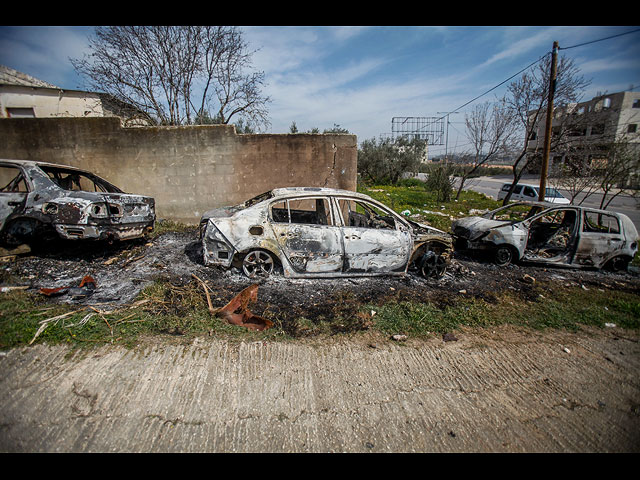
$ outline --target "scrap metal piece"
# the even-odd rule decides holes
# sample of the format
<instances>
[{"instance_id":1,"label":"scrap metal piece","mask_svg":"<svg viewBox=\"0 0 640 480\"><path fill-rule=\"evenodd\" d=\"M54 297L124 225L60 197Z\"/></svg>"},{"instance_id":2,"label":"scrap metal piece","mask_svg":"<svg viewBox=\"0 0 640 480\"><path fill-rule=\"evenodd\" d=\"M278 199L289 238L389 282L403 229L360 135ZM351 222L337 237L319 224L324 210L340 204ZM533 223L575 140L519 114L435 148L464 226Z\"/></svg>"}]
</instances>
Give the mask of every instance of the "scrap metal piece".
<instances>
[{"instance_id":1,"label":"scrap metal piece","mask_svg":"<svg viewBox=\"0 0 640 480\"><path fill-rule=\"evenodd\" d=\"M258 285L254 284L246 288L236 296L232 300L219 310L217 311L216 315L224 319L231 324L245 327L251 330L262 331L273 326L273 322L253 314L248 308L249 304L254 304L257 300Z\"/></svg>"},{"instance_id":2,"label":"scrap metal piece","mask_svg":"<svg viewBox=\"0 0 640 480\"><path fill-rule=\"evenodd\" d=\"M50 297L62 295L69 293L75 298L82 298L92 294L96 287L96 281L89 275L85 275L78 286L66 286L54 288L40 288L39 292L44 295Z\"/></svg>"}]
</instances>

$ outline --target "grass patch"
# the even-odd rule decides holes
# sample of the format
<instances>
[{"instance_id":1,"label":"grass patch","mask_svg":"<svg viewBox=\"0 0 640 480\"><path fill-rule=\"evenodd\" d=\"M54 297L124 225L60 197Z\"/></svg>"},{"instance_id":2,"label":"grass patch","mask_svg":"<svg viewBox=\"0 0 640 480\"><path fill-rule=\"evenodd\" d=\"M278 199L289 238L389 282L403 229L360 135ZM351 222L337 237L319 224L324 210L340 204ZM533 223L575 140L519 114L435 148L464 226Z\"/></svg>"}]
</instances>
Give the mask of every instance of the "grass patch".
<instances>
[{"instance_id":1,"label":"grass patch","mask_svg":"<svg viewBox=\"0 0 640 480\"><path fill-rule=\"evenodd\" d=\"M549 298L548 294L534 302L525 300L511 293L504 293L498 297L497 301L489 303L482 300L462 298L455 305L439 308L429 303L416 303L412 302L390 303L380 306L367 305L367 310L372 309L376 311L374 318L375 328L386 334L403 334L418 338L450 332L462 327L486 327L504 324L510 324L540 330L549 328L576 331L582 326L604 327L608 324L614 324L619 327L636 330L640 328L640 296L625 292L590 290L586 291L576 286L560 290L555 286L553 298Z\"/></svg>"},{"instance_id":2,"label":"grass patch","mask_svg":"<svg viewBox=\"0 0 640 480\"><path fill-rule=\"evenodd\" d=\"M409 211L408 217L416 221L426 223L434 227L449 232L452 219L469 216L471 210L491 210L499 207L503 204L481 193L468 190L463 190L459 199L446 202L437 201L436 194L427 190L423 182L416 179L409 179L401 182L396 186L385 185L359 186L358 191L367 195L374 199L379 201L398 213Z\"/></svg>"},{"instance_id":3,"label":"grass patch","mask_svg":"<svg viewBox=\"0 0 640 480\"><path fill-rule=\"evenodd\" d=\"M175 221L171 220L162 219L157 221L154 227L154 230L150 234L146 235L149 240L153 240L163 234L171 232L185 232L195 230L197 227L194 225L190 225Z\"/></svg>"},{"instance_id":4,"label":"grass patch","mask_svg":"<svg viewBox=\"0 0 640 480\"><path fill-rule=\"evenodd\" d=\"M269 330L257 332L229 324L211 315L201 290L195 281L179 287L166 281L159 281L145 288L134 305L108 311L99 311L75 305L50 305L41 298L23 291L5 293L0 299L0 349L29 345L43 320L63 315L38 335L34 343L66 344L76 347L111 343L132 348L150 336L190 343L195 337L204 336L251 341L299 338L356 333L367 330L377 331L385 335L403 334L420 339L438 336L465 327L484 328L504 324L531 328L536 330L553 329L577 330L584 325L603 328L608 324L631 330L640 330L640 296L630 292L579 288L536 285L534 293L538 294L538 300L533 301L520 297L517 292L502 292L489 302L479 298L460 297L443 308L427 302L390 302L380 305L361 305L350 310L352 314L331 316L315 319L301 317L286 326L273 314L268 317L276 324Z\"/></svg>"}]
</instances>

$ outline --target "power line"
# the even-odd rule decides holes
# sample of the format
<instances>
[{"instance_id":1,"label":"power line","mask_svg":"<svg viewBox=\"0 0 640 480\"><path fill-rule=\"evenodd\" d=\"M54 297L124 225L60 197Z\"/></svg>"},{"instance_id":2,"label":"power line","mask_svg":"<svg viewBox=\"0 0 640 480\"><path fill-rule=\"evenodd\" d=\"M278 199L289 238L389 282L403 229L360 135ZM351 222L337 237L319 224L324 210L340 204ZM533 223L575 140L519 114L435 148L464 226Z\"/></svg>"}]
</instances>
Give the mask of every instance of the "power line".
<instances>
[{"instance_id":1,"label":"power line","mask_svg":"<svg viewBox=\"0 0 640 480\"><path fill-rule=\"evenodd\" d=\"M559 50L565 50L579 47L595 43L602 41L607 40L640 31L640 29L635 29L637 30L634 30L615 35L583 43L567 47L559 47Z\"/></svg>"},{"instance_id":2,"label":"power line","mask_svg":"<svg viewBox=\"0 0 640 480\"><path fill-rule=\"evenodd\" d=\"M533 62L529 65L510 77L493 87L487 91L471 100L459 107L453 110L459 110L463 108L478 99L494 90L515 77L519 75L537 63L543 60L551 52L548 52L537 60Z\"/></svg>"}]
</instances>

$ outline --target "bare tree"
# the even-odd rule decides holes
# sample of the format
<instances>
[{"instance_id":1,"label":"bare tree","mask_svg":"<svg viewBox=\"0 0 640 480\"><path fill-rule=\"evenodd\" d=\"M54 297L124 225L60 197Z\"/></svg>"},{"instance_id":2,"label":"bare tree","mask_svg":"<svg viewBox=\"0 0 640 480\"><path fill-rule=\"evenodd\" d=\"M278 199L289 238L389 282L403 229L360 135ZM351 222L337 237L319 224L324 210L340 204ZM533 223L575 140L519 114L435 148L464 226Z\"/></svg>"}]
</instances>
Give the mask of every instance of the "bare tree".
<instances>
[{"instance_id":1,"label":"bare tree","mask_svg":"<svg viewBox=\"0 0 640 480\"><path fill-rule=\"evenodd\" d=\"M509 201L515 187L524 173L532 163L540 160L542 145L536 142L533 150L529 150L529 142L537 139L536 129L543 117L547 105L551 57L547 56L533 71L524 73L519 79L511 83L503 100L506 107L510 110L512 117L516 122L524 140L520 148L516 150L513 163L513 179L511 187L503 202L505 206ZM561 57L558 62L554 98L554 105L558 108L564 108L572 102L577 102L583 91L591 83L581 76L572 59ZM567 129L557 129L552 136L552 148L557 148L559 144L566 139L566 135L561 134Z\"/></svg>"},{"instance_id":2,"label":"bare tree","mask_svg":"<svg viewBox=\"0 0 640 480\"><path fill-rule=\"evenodd\" d=\"M74 68L87 79L89 88L108 94L120 101L134 106L151 124L176 125L217 122L227 124L237 115L253 125L268 125L266 105L271 101L260 92L264 84L264 72L251 72L251 54L241 32L234 27L216 26L107 26L96 28L95 38L89 39L90 54L81 59L71 59Z\"/></svg>"},{"instance_id":3,"label":"bare tree","mask_svg":"<svg viewBox=\"0 0 640 480\"><path fill-rule=\"evenodd\" d=\"M477 170L498 154L508 151L516 133L516 124L513 120L511 112L500 104L493 104L486 102L475 107L465 118L466 134L472 145L471 168L463 170L455 199L458 199L464 186L465 181Z\"/></svg>"}]
</instances>

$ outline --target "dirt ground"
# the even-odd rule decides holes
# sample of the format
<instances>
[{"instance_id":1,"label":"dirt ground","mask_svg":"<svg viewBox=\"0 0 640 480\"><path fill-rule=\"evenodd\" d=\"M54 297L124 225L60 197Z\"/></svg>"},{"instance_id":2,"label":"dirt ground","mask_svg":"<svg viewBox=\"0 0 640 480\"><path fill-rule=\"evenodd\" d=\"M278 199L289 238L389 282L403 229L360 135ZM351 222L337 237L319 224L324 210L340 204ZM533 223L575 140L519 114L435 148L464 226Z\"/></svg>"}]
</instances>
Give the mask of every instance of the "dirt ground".
<instances>
[{"instance_id":1,"label":"dirt ground","mask_svg":"<svg viewBox=\"0 0 640 480\"><path fill-rule=\"evenodd\" d=\"M639 292L640 279L636 271L624 274L517 266L498 268L489 262L457 255L444 279L428 283L416 275L322 280L293 280L277 277L261 281L254 313L281 317L283 328L297 338L291 341L237 342L208 337L196 339L192 344L147 344L133 350L108 345L83 353L42 345L13 349L0 355L0 451L7 452L633 452L640 451L640 334L616 328L535 332L508 326L480 330L462 329L453 343L437 338L396 343L371 331L354 336L299 338L294 319L301 315L312 321L356 310L361 303L400 299L428 300L438 305L452 304L460 294L492 301L504 289L527 298L538 295L523 278L526 273L537 280ZM220 307L253 282L237 272L204 267L196 231L164 234L151 242L141 241L111 246L68 244L27 255L1 266L4 283L25 284L34 289L76 285L87 274L96 280L97 290L85 300L62 296L51 301L122 304L131 303L142 288L159 277L179 285L193 280L192 273L209 283L214 304ZM357 322L345 328L358 330Z\"/></svg>"},{"instance_id":2,"label":"dirt ground","mask_svg":"<svg viewBox=\"0 0 640 480\"><path fill-rule=\"evenodd\" d=\"M323 279L286 279L281 274L259 281L258 302L252 310L257 315L269 314L281 320L283 330L296 337L295 319L303 317L313 322L337 316L353 317L362 304L409 300L426 301L440 307L453 304L459 296L480 298L491 303L500 292L507 290L528 300L536 300L539 294L526 279L525 274L534 277L538 283L549 280L563 284L638 292L640 288L640 275L637 270L622 274L591 270L580 270L514 265L499 267L482 258L466 256L456 253L445 276L438 281L426 281L415 272L400 276ZM65 294L51 301L82 304L124 304L133 302L143 287L158 279L164 279L178 286L192 281L194 273L210 287L214 307L221 307L246 287L257 282L247 278L237 269L227 270L203 266L201 245L195 229L186 232L165 234L150 242L142 240L117 244L64 242L24 255L0 268L6 283L29 285L32 290L78 285L84 276L89 275L96 281L97 290L84 299ZM359 329L357 322L344 327L354 331Z\"/></svg>"}]
</instances>

